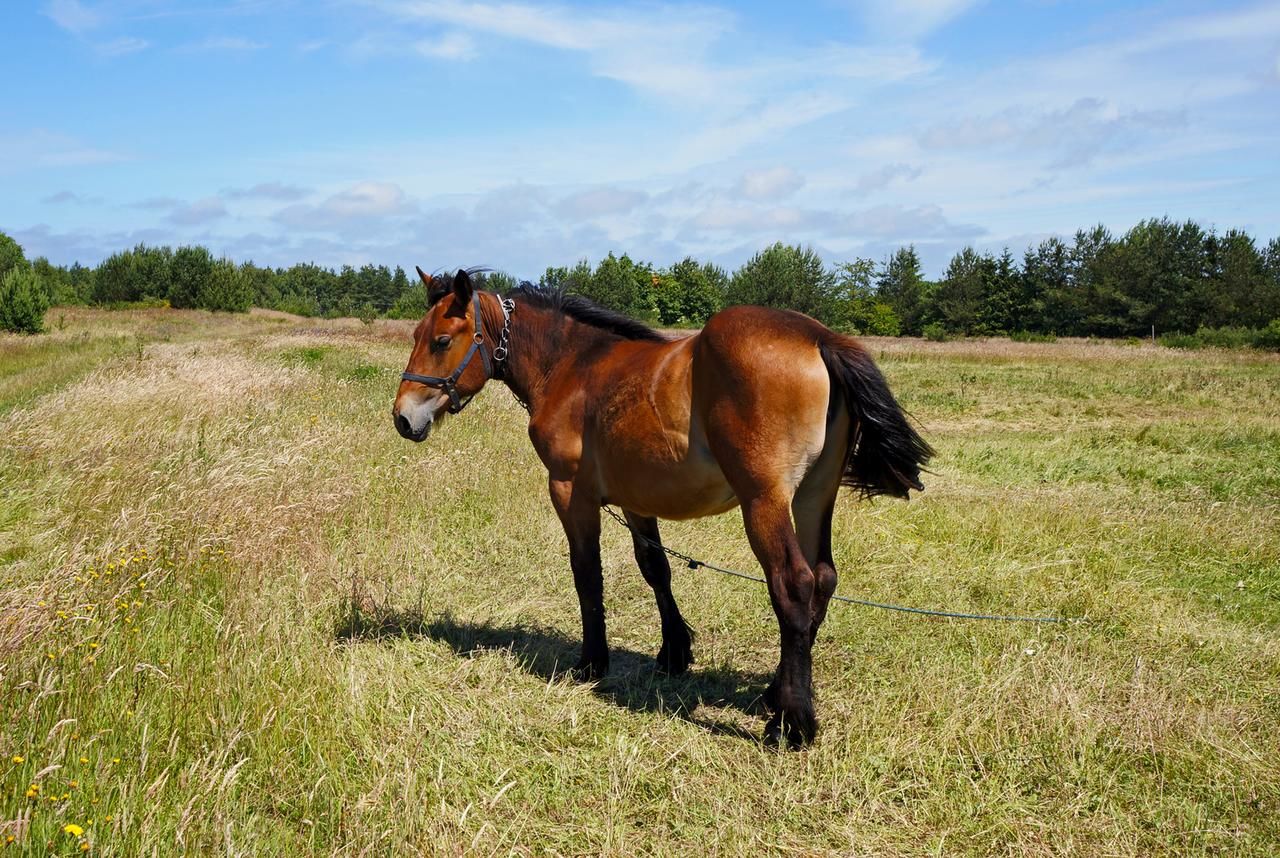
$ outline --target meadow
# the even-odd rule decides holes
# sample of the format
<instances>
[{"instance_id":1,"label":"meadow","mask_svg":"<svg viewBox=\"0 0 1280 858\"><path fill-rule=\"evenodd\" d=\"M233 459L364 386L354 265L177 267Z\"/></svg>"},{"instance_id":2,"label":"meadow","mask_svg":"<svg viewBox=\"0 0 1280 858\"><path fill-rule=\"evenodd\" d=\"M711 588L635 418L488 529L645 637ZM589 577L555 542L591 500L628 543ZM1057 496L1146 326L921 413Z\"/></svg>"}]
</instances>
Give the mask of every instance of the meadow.
<instances>
[{"instance_id":1,"label":"meadow","mask_svg":"<svg viewBox=\"0 0 1280 858\"><path fill-rule=\"evenodd\" d=\"M0 853L125 855L692 854L1054 855L1278 854L1280 842L1280 356L1096 342L865 340L937 452L925 492L909 501L840 499L834 547L842 595L925 607L1074 618L1061 625L966 623L834 604L813 655L821 733L811 750L787 754L762 747L760 694L777 659L777 624L760 585L677 568L673 591L697 634L693 671L675 679L654 672L658 616L623 529L605 520L603 547L613 673L596 687L568 680L581 632L566 550L518 404L497 385L419 446L396 436L388 414L412 323L304 320L282 314L53 309L43 337L0 336ZM663 527L667 544L720 564L758 574L737 513Z\"/></svg>"}]
</instances>

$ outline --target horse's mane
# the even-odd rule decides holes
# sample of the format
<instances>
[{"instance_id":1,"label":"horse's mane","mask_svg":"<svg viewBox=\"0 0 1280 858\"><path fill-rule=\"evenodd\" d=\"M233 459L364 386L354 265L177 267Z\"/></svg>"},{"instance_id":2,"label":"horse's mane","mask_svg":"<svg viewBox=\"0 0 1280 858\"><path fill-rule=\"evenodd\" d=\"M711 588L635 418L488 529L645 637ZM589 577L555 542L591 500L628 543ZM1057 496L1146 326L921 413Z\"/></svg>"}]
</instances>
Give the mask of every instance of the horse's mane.
<instances>
[{"instance_id":1,"label":"horse's mane","mask_svg":"<svg viewBox=\"0 0 1280 858\"><path fill-rule=\"evenodd\" d=\"M562 314L584 324L628 340L666 341L667 337L649 326L620 312L603 307L583 296L567 292L563 287L554 287L530 284L526 281L508 292L507 297Z\"/></svg>"},{"instance_id":2,"label":"horse's mane","mask_svg":"<svg viewBox=\"0 0 1280 858\"><path fill-rule=\"evenodd\" d=\"M648 325L622 313L606 308L583 296L567 292L565 288L533 284L526 281L507 291L504 296L565 315L579 322L621 338L631 340L665 341L669 338ZM437 273L432 275L427 305L433 304L452 290L456 273ZM466 268L476 288L485 288L486 276L493 270L485 267Z\"/></svg>"}]
</instances>

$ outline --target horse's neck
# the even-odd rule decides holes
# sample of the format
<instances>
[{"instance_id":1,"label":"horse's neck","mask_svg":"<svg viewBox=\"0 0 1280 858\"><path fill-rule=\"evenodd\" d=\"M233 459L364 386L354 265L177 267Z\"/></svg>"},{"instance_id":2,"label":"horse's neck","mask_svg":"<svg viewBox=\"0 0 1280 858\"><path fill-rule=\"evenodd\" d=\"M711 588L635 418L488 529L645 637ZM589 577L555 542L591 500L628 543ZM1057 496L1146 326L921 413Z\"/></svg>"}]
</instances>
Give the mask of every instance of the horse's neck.
<instances>
[{"instance_id":1,"label":"horse's neck","mask_svg":"<svg viewBox=\"0 0 1280 858\"><path fill-rule=\"evenodd\" d=\"M572 354L597 335L595 330L559 313L543 308L517 304L515 320L511 328L510 347L504 382L532 414L545 402L545 393L551 378L558 366L573 362Z\"/></svg>"}]
</instances>

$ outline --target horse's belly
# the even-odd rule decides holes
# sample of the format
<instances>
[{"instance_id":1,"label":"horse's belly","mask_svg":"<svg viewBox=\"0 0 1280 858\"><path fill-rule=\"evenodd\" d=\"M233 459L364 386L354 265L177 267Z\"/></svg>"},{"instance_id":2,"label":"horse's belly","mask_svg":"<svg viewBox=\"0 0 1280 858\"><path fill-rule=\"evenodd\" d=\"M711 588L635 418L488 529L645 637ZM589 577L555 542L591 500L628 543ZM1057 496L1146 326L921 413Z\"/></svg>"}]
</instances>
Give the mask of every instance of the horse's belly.
<instances>
[{"instance_id":1,"label":"horse's belly","mask_svg":"<svg viewBox=\"0 0 1280 858\"><path fill-rule=\"evenodd\" d=\"M737 506L738 500L711 454L691 451L681 461L620 457L602 475L602 496L606 503L614 504L638 514L668 519L691 519L724 512Z\"/></svg>"}]
</instances>

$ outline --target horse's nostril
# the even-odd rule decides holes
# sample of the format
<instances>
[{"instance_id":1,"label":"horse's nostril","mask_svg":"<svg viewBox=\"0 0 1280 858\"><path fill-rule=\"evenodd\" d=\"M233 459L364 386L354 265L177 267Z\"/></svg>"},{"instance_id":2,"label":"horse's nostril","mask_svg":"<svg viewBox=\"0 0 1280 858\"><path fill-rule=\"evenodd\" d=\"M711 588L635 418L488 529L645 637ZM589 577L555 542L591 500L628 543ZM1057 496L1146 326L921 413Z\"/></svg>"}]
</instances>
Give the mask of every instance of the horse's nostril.
<instances>
[{"instance_id":1,"label":"horse's nostril","mask_svg":"<svg viewBox=\"0 0 1280 858\"><path fill-rule=\"evenodd\" d=\"M402 435L407 435L411 434L411 428L408 420L401 414L395 414L394 420L397 431Z\"/></svg>"}]
</instances>

